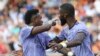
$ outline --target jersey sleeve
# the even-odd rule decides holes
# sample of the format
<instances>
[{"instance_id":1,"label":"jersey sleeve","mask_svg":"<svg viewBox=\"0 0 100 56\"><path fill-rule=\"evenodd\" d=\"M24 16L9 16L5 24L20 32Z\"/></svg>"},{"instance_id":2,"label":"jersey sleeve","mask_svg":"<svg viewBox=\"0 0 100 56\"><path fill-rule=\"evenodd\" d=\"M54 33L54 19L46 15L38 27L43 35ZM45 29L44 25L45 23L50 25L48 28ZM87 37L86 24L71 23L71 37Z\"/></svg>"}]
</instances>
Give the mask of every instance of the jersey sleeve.
<instances>
[{"instance_id":1,"label":"jersey sleeve","mask_svg":"<svg viewBox=\"0 0 100 56\"><path fill-rule=\"evenodd\" d=\"M77 33L82 32L85 34L86 37L88 35L88 31L84 29L79 29L75 32Z\"/></svg>"},{"instance_id":2,"label":"jersey sleeve","mask_svg":"<svg viewBox=\"0 0 100 56\"><path fill-rule=\"evenodd\" d=\"M31 27L25 26L27 27L23 27L20 32L19 36L21 43L22 41L22 40L26 39L31 33L33 27Z\"/></svg>"}]
</instances>

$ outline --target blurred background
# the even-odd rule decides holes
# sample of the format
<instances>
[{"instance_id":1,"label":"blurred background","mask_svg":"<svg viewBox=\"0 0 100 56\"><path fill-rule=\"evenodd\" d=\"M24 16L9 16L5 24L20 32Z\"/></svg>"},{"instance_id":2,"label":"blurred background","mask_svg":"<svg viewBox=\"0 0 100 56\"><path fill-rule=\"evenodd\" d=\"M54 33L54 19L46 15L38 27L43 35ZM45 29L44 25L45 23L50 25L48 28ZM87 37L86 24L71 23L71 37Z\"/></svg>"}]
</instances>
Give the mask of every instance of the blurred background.
<instances>
[{"instance_id":1,"label":"blurred background","mask_svg":"<svg viewBox=\"0 0 100 56\"><path fill-rule=\"evenodd\" d=\"M0 0L0 55L2 56L6 56L4 55L8 56L9 53L15 50L19 50L21 49L18 45L20 44L19 39L19 33L21 28L25 25L23 19L23 17L26 11L34 8L39 9L40 13L42 17L43 22L45 23L50 20L57 18L59 14L59 6L64 3L72 3L74 5L75 9L75 16L78 21L83 22L87 25L88 29L89 33L90 32L93 39L93 42L91 46L92 47L92 51L96 54L100 54L100 0ZM62 28L58 23L56 26L52 27L52 28L48 33L51 38L53 38L57 35L58 35Z\"/></svg>"}]
</instances>

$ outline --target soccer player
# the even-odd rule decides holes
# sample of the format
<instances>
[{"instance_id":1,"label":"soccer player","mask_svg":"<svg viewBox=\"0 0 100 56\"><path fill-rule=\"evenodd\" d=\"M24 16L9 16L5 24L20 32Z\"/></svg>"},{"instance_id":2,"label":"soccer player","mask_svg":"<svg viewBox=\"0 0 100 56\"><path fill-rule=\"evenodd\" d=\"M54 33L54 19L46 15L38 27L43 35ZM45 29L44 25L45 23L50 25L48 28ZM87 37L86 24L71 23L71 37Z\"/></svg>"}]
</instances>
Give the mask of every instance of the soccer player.
<instances>
[{"instance_id":1,"label":"soccer player","mask_svg":"<svg viewBox=\"0 0 100 56\"><path fill-rule=\"evenodd\" d=\"M23 56L46 56L45 51L46 47L48 44L48 43L50 40L49 36L44 32L47 31L52 27L50 26L54 26L55 25L54 21L53 23L49 23L44 25L42 25L43 21L42 23L41 16L39 15L39 11L37 9L33 9L28 11L27 11L24 17L24 20L26 25L21 29L20 34L20 39L22 46L23 52Z\"/></svg>"},{"instance_id":2,"label":"soccer player","mask_svg":"<svg viewBox=\"0 0 100 56\"><path fill-rule=\"evenodd\" d=\"M74 7L70 4L68 3L64 3L66 4L62 4L60 8L60 16L61 24L63 25L67 24L69 26L67 26L62 30L60 35L58 36L53 40L51 41L53 42L49 44L49 47L53 48L53 49L58 51L65 47L67 48L71 48L71 50L75 55L76 56L94 56L93 52L92 54L91 45L91 38L89 33L87 29L85 24L77 21L75 18L75 11ZM61 43L60 42L63 40L67 40ZM59 42L61 44L58 44Z\"/></svg>"}]
</instances>

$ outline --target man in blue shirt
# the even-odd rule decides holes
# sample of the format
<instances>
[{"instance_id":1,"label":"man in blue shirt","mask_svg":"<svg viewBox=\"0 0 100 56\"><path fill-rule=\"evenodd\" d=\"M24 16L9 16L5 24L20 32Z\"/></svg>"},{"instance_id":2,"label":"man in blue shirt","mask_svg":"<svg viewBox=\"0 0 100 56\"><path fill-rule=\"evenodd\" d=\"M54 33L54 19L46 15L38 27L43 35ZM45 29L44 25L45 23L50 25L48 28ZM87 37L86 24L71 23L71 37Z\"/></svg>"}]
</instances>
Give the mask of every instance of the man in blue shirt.
<instances>
[{"instance_id":1,"label":"man in blue shirt","mask_svg":"<svg viewBox=\"0 0 100 56\"><path fill-rule=\"evenodd\" d=\"M91 45L91 38L89 33L85 25L85 24L78 22L75 20L75 11L74 7L70 4L68 3L64 3L66 4L61 5L60 10L60 17L61 25L63 25L67 24L69 26L64 27L64 28L59 36L57 36L54 40L53 38L52 43L49 44L49 47L53 48L55 50L60 51L61 49L66 47L67 48L71 48L71 50L75 55L76 56L94 56L93 52L92 54ZM64 42L60 43L61 41L65 40ZM58 44L59 43L61 44Z\"/></svg>"},{"instance_id":2,"label":"man in blue shirt","mask_svg":"<svg viewBox=\"0 0 100 56\"><path fill-rule=\"evenodd\" d=\"M37 9L33 9L28 11L27 11L24 17L24 20L26 24L21 30L20 33L20 39L22 46L23 52L23 56L46 56L45 51L48 44L50 40L49 36L44 32L47 31L52 27L50 26L54 26L56 24L54 22L52 23L47 24L43 25L42 24L41 15L40 17L39 13Z\"/></svg>"}]
</instances>

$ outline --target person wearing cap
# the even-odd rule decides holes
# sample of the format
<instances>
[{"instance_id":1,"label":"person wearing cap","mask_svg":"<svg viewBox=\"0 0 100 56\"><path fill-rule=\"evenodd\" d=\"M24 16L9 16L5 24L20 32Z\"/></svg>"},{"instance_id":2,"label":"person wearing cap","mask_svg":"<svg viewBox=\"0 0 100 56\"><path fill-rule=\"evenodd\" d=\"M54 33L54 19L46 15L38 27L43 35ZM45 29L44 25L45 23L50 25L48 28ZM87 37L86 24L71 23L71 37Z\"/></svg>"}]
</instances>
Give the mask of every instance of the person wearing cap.
<instances>
[{"instance_id":1,"label":"person wearing cap","mask_svg":"<svg viewBox=\"0 0 100 56\"><path fill-rule=\"evenodd\" d=\"M25 15L24 18L24 19L26 25L21 29L20 34L20 38L19 38L21 42L22 46L23 54L23 56L46 56L45 50L46 50L48 44L51 39L50 38L47 34L47 33L44 32L47 31L53 26L57 23L54 22L48 23L44 25L41 24L43 23L41 19L43 18L39 15L39 11L36 9L31 9L33 10L28 10Z\"/></svg>"}]
</instances>

